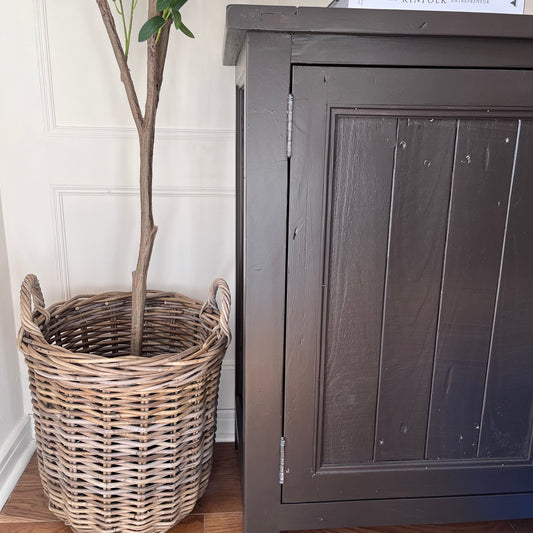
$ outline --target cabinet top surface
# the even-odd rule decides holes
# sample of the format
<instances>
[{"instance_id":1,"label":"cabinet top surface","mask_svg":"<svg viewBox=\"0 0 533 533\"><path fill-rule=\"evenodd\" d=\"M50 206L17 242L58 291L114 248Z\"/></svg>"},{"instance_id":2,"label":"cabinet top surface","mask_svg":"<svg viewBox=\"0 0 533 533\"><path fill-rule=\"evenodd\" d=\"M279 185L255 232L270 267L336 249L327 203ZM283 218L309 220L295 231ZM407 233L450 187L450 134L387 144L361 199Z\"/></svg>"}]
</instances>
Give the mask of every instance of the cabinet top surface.
<instances>
[{"instance_id":1,"label":"cabinet top surface","mask_svg":"<svg viewBox=\"0 0 533 533\"><path fill-rule=\"evenodd\" d=\"M497 38L533 39L533 17L526 15L515 15L449 12L407 11L300 7L244 5L228 5L226 15L226 29L224 49L224 65L234 65L247 32L277 32L295 34L323 34L401 36L480 37Z\"/></svg>"}]
</instances>

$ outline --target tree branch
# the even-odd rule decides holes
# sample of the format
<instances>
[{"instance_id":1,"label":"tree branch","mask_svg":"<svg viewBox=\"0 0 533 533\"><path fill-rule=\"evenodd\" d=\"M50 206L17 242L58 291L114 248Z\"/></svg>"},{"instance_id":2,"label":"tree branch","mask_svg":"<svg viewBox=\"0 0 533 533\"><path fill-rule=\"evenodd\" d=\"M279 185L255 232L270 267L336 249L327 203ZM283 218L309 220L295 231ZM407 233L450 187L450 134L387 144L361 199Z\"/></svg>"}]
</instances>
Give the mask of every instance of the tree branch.
<instances>
[{"instance_id":1,"label":"tree branch","mask_svg":"<svg viewBox=\"0 0 533 533\"><path fill-rule=\"evenodd\" d=\"M163 78L163 72L164 70L168 47L170 30L172 25L171 20L163 29L160 35L158 53L156 60L157 69L156 73L157 79L157 84L161 89Z\"/></svg>"},{"instance_id":2,"label":"tree branch","mask_svg":"<svg viewBox=\"0 0 533 533\"><path fill-rule=\"evenodd\" d=\"M167 53L171 23L170 20L162 29L158 40L155 35L149 39L147 45L147 93L145 111L145 119L147 126L155 128L155 121L159 100L162 83L163 71ZM149 5L149 17L157 16L157 0L150 0Z\"/></svg>"},{"instance_id":3,"label":"tree branch","mask_svg":"<svg viewBox=\"0 0 533 533\"><path fill-rule=\"evenodd\" d=\"M127 62L120 39L117 32L113 16L107 0L96 0L115 55L121 74L121 80L125 86L128 102L139 134L142 129L144 120L129 68Z\"/></svg>"}]
</instances>

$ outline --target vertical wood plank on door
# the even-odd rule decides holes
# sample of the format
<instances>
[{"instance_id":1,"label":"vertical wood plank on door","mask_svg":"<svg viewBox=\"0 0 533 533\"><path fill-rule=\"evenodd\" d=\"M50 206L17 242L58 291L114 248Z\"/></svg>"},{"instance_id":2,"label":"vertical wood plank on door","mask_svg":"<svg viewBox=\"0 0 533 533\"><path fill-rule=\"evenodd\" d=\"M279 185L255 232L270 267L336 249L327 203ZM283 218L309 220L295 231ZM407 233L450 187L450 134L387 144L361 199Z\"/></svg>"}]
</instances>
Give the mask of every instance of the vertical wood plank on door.
<instances>
[{"instance_id":1,"label":"vertical wood plank on door","mask_svg":"<svg viewBox=\"0 0 533 533\"><path fill-rule=\"evenodd\" d=\"M335 157L330 189L330 203L327 215L329 240L326 256L326 297L324 313L325 347L325 386L323 400L323 423L322 464L347 464L372 461L373 455L377 387L382 321L382 310L388 234L391 190L398 119L345 116L338 116L336 125L332 153Z\"/></svg>"},{"instance_id":2,"label":"vertical wood plank on door","mask_svg":"<svg viewBox=\"0 0 533 533\"><path fill-rule=\"evenodd\" d=\"M525 121L521 125L508 220L505 251L502 269L500 290L495 322L487 385L485 408L481 431L479 457L526 457L530 455L531 437L533 424L533 227L531 216L533 209L533 181L530 176L533 165L533 122Z\"/></svg>"},{"instance_id":3,"label":"vertical wood plank on door","mask_svg":"<svg viewBox=\"0 0 533 533\"><path fill-rule=\"evenodd\" d=\"M426 118L408 119L399 119L398 138L399 146L396 154L388 260L377 421L375 460L424 459L428 414L445 239L456 131L456 120L435 120Z\"/></svg>"},{"instance_id":4,"label":"vertical wood plank on door","mask_svg":"<svg viewBox=\"0 0 533 533\"><path fill-rule=\"evenodd\" d=\"M483 397L502 249L518 122L509 120L460 120L458 129L443 284L428 435L427 459L474 458L477 452Z\"/></svg>"}]
</instances>

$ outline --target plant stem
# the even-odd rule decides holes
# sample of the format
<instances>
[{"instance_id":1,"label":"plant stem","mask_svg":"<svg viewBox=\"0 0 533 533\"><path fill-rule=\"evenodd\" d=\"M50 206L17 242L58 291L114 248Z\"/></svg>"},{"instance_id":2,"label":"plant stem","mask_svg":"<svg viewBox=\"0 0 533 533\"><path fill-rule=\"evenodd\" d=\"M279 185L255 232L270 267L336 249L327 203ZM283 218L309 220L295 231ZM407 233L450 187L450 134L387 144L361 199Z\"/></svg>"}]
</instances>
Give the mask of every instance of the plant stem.
<instances>
[{"instance_id":1,"label":"plant stem","mask_svg":"<svg viewBox=\"0 0 533 533\"><path fill-rule=\"evenodd\" d=\"M120 8L121 8L120 12L123 26L123 30L125 39L125 56L126 60L127 60L129 53L129 37L127 29L124 8L122 0L118 0L120 1Z\"/></svg>"},{"instance_id":2,"label":"plant stem","mask_svg":"<svg viewBox=\"0 0 533 533\"><path fill-rule=\"evenodd\" d=\"M133 15L135 8L137 4L137 0L131 0L131 5L129 17L129 23L126 22L125 9L124 10L123 0L119 0L120 7L116 4L117 0L112 0L119 15L121 16L123 28L125 43L125 56L127 61L127 57L128 59L131 37Z\"/></svg>"},{"instance_id":3,"label":"plant stem","mask_svg":"<svg viewBox=\"0 0 533 533\"><path fill-rule=\"evenodd\" d=\"M120 8L117 6L116 1L117 0L113 0L114 5L119 15L123 16L123 9L122 2L119 0L120 2Z\"/></svg>"},{"instance_id":4,"label":"plant stem","mask_svg":"<svg viewBox=\"0 0 533 533\"><path fill-rule=\"evenodd\" d=\"M137 0L131 0L131 6L129 24L127 33L125 34L126 44L126 49L125 53L127 59L128 56L131 39L132 26L133 18L134 11L137 4Z\"/></svg>"},{"instance_id":5,"label":"plant stem","mask_svg":"<svg viewBox=\"0 0 533 533\"><path fill-rule=\"evenodd\" d=\"M162 13L162 17L163 17L165 21L169 21L168 20L171 14L171 9L167 9ZM163 27L159 29L156 38L156 44L158 43L160 36L164 27L163 25Z\"/></svg>"}]
</instances>

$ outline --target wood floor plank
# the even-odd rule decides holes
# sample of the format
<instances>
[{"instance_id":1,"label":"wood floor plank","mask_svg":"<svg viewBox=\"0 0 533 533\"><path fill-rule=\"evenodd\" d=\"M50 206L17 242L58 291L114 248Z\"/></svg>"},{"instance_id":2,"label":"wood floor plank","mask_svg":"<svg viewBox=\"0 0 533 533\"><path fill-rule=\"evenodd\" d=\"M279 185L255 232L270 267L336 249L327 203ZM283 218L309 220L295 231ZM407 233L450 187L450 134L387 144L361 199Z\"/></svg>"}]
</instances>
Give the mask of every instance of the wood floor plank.
<instances>
[{"instance_id":1,"label":"wood floor plank","mask_svg":"<svg viewBox=\"0 0 533 533\"><path fill-rule=\"evenodd\" d=\"M211 514L205 515L205 526L204 533L243 533L243 518L242 513L222 513L220 514Z\"/></svg>"},{"instance_id":2,"label":"wood floor plank","mask_svg":"<svg viewBox=\"0 0 533 533\"><path fill-rule=\"evenodd\" d=\"M181 522L168 531L168 533L204 533L204 515L190 515L185 517Z\"/></svg>"},{"instance_id":3,"label":"wood floor plank","mask_svg":"<svg viewBox=\"0 0 533 533\"><path fill-rule=\"evenodd\" d=\"M0 533L72 533L72 530L61 522L53 521L49 522L36 522L4 523L0 524Z\"/></svg>"},{"instance_id":4,"label":"wood floor plank","mask_svg":"<svg viewBox=\"0 0 533 533\"><path fill-rule=\"evenodd\" d=\"M504 521L499 522L489 522L467 523L436 525L419 525L397 526L379 527L375 528L371 527L351 528L331 529L296 531L288 531L282 533L512 533L513 531L509 524Z\"/></svg>"},{"instance_id":5,"label":"wood floor plank","mask_svg":"<svg viewBox=\"0 0 533 533\"><path fill-rule=\"evenodd\" d=\"M217 443L215 449L213 466L210 481L206 493L198 502L193 512L199 514L222 513L242 513L242 505L241 490L238 461L238 456L233 443Z\"/></svg>"},{"instance_id":6,"label":"wood floor plank","mask_svg":"<svg viewBox=\"0 0 533 533\"><path fill-rule=\"evenodd\" d=\"M6 523L0 524L0 533L72 533L72 530L61 522L54 521L50 522L34 522ZM170 529L168 533L204 533L204 519L203 515L190 515L182 520L178 525Z\"/></svg>"},{"instance_id":7,"label":"wood floor plank","mask_svg":"<svg viewBox=\"0 0 533 533\"><path fill-rule=\"evenodd\" d=\"M57 521L56 517L48 508L48 502L43 490L38 471L36 455L34 455L25 470L18 482L15 489L6 503L0 514L0 523L11 522L50 522Z\"/></svg>"},{"instance_id":8,"label":"wood floor plank","mask_svg":"<svg viewBox=\"0 0 533 533\"><path fill-rule=\"evenodd\" d=\"M521 520L511 520L510 523L514 533L533 533L533 519L525 519Z\"/></svg>"}]
</instances>

